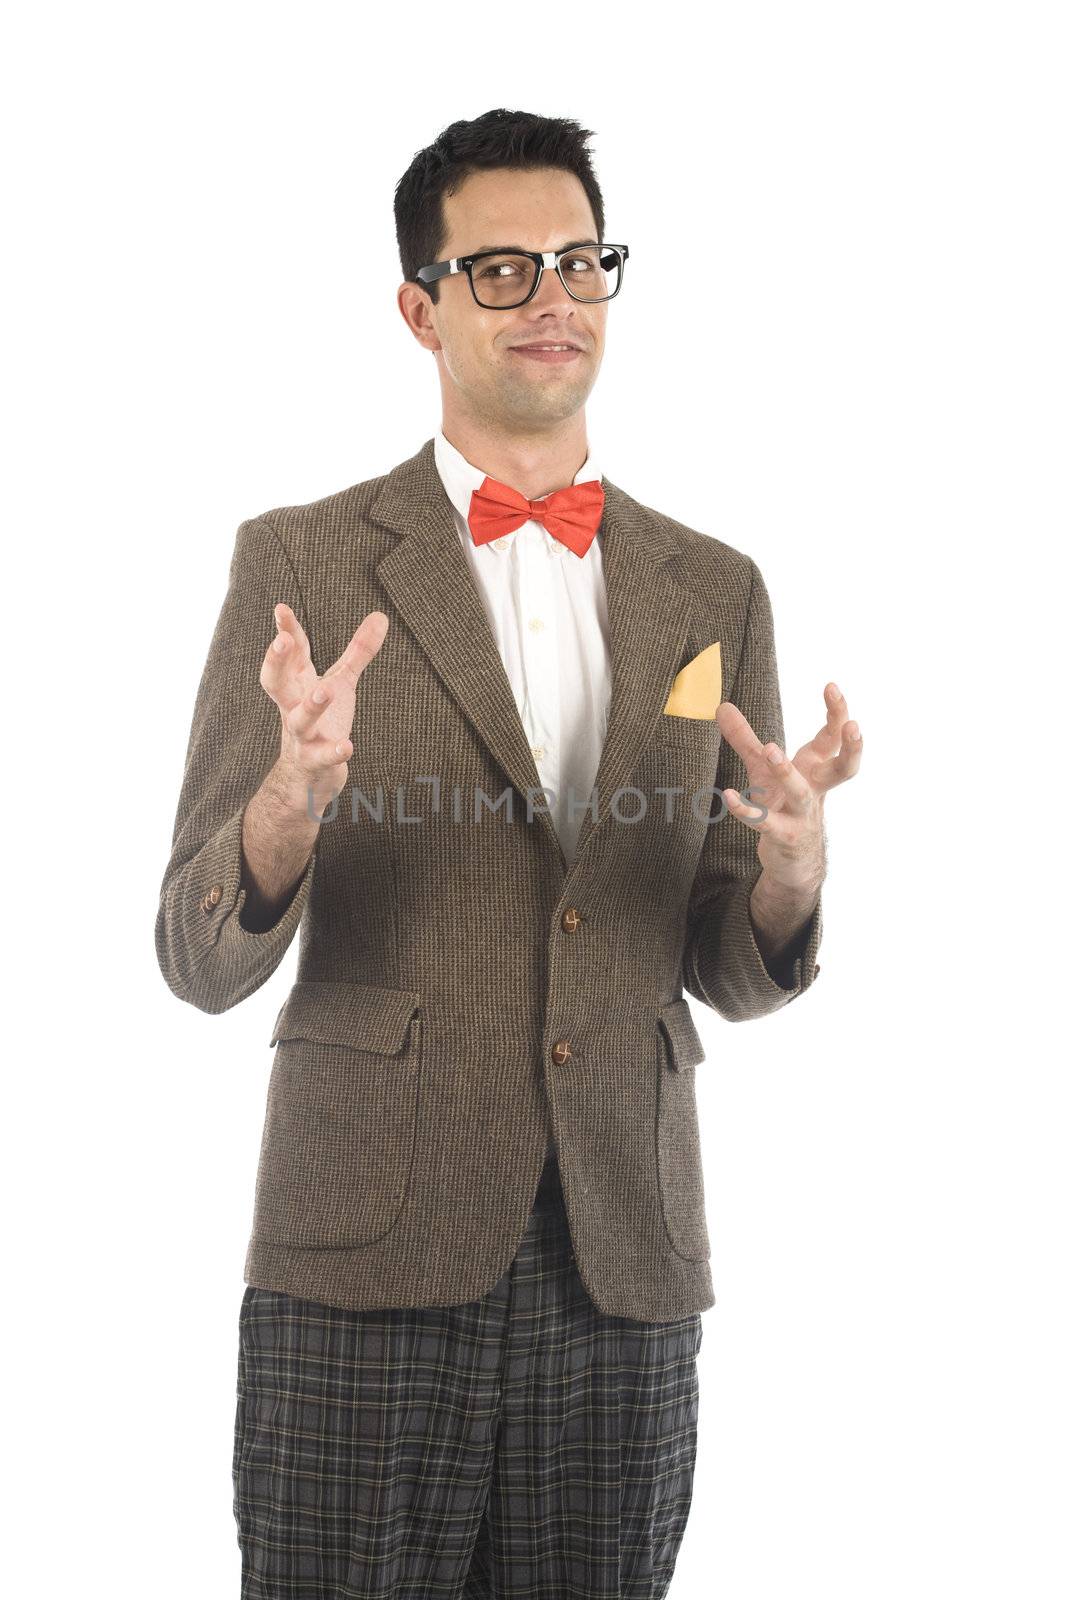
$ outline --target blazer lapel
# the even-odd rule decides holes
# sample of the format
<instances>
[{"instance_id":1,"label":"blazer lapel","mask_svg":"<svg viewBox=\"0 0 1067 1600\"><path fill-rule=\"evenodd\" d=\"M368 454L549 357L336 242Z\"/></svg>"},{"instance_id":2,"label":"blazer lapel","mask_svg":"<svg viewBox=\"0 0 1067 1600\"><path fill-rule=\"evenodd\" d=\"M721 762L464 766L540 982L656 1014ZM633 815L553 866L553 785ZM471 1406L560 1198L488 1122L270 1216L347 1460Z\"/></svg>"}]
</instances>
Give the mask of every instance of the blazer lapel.
<instances>
[{"instance_id":1,"label":"blazer lapel","mask_svg":"<svg viewBox=\"0 0 1067 1600\"><path fill-rule=\"evenodd\" d=\"M613 792L627 783L656 730L683 654L690 620L691 604L685 591L664 564L677 552L670 536L654 514L604 477L605 503L600 535L610 633L611 695L604 743L594 785L596 821L592 809L585 812L576 843L576 860L596 828L610 815ZM619 815L633 816L636 802L626 798L619 805Z\"/></svg>"},{"instance_id":2,"label":"blazer lapel","mask_svg":"<svg viewBox=\"0 0 1067 1600\"><path fill-rule=\"evenodd\" d=\"M418 452L387 475L383 489L369 509L374 520L402 536L377 566L377 575L439 675L513 787L516 813L524 806L526 794L542 799L541 782L510 684L458 537L451 505L435 466L432 437ZM627 781L656 728L683 652L690 612L688 596L663 565L675 551L669 537L653 514L603 477L605 500L600 533L609 620L612 687L605 739L595 783L598 819L586 810L575 847L579 854L598 823L610 814L611 793ZM568 866L550 812L538 812L563 872Z\"/></svg>"}]
</instances>

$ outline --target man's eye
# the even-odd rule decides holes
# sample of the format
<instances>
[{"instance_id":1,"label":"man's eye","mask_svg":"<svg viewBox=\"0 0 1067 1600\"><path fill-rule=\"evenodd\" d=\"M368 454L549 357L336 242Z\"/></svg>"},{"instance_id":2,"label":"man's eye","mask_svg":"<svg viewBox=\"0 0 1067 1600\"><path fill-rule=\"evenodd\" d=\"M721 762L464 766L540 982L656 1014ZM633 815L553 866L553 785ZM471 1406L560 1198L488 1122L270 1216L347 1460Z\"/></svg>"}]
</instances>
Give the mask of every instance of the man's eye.
<instances>
[{"instance_id":1,"label":"man's eye","mask_svg":"<svg viewBox=\"0 0 1067 1600\"><path fill-rule=\"evenodd\" d=\"M498 281L515 276L525 276L531 265L524 259L493 257L484 259L474 269L478 278Z\"/></svg>"}]
</instances>

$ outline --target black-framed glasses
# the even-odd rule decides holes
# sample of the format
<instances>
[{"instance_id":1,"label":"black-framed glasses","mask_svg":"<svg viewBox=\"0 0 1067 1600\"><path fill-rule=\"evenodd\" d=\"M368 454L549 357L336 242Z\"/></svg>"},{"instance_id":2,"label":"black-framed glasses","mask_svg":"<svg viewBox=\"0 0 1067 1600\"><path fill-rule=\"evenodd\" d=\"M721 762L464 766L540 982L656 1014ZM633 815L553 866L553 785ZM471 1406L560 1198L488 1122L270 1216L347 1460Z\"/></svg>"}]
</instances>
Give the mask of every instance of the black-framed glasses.
<instances>
[{"instance_id":1,"label":"black-framed glasses","mask_svg":"<svg viewBox=\"0 0 1067 1600\"><path fill-rule=\"evenodd\" d=\"M629 254L628 245L591 242L572 247L563 252L505 251L485 251L424 266L415 273L418 280L427 283L461 272L466 272L475 303L489 309L512 309L526 303L536 294L544 268L555 269L570 297L581 302L605 301L616 295L621 287L624 264Z\"/></svg>"}]
</instances>

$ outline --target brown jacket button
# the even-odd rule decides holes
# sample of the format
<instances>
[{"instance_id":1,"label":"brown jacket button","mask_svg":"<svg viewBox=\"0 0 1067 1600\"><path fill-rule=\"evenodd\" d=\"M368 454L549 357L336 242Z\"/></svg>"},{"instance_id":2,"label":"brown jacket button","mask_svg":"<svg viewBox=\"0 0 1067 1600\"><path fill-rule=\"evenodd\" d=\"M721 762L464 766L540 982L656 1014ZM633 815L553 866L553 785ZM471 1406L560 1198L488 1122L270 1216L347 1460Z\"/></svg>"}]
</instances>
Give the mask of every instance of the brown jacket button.
<instances>
[{"instance_id":1,"label":"brown jacket button","mask_svg":"<svg viewBox=\"0 0 1067 1600\"><path fill-rule=\"evenodd\" d=\"M206 913L210 912L219 902L222 896L222 887L214 884L200 902L201 909Z\"/></svg>"},{"instance_id":2,"label":"brown jacket button","mask_svg":"<svg viewBox=\"0 0 1067 1600\"><path fill-rule=\"evenodd\" d=\"M571 1057L572 1053L569 1040L563 1039L555 1042L552 1047L551 1056L553 1062L558 1065L566 1063Z\"/></svg>"},{"instance_id":3,"label":"brown jacket button","mask_svg":"<svg viewBox=\"0 0 1067 1600\"><path fill-rule=\"evenodd\" d=\"M565 911L562 917L562 926L565 931L572 933L576 931L581 920L580 915L576 908L572 906Z\"/></svg>"}]
</instances>

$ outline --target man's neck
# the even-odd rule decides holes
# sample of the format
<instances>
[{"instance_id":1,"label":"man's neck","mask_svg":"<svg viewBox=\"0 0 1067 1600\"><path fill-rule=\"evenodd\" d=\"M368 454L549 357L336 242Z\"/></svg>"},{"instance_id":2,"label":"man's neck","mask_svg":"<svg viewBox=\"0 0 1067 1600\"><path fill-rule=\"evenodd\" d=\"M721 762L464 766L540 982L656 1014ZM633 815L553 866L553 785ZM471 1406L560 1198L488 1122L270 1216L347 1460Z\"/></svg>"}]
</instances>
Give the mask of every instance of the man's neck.
<instances>
[{"instance_id":1,"label":"man's neck","mask_svg":"<svg viewBox=\"0 0 1067 1600\"><path fill-rule=\"evenodd\" d=\"M588 445L584 418L581 414L553 433L518 435L493 432L456 418L444 418L440 425L445 438L474 466L488 475L508 485L532 500L571 485L588 457Z\"/></svg>"}]
</instances>

